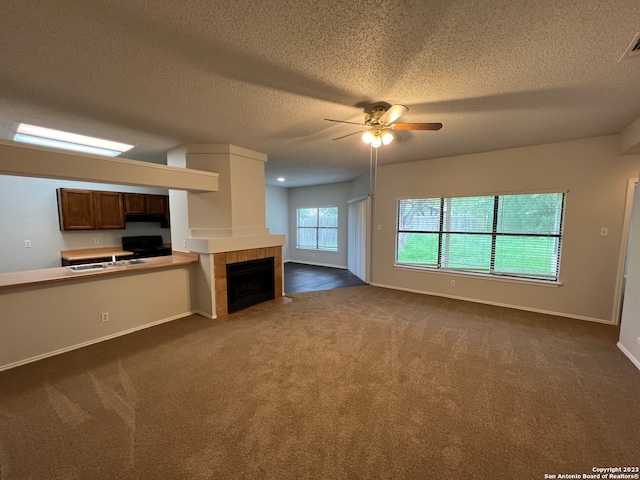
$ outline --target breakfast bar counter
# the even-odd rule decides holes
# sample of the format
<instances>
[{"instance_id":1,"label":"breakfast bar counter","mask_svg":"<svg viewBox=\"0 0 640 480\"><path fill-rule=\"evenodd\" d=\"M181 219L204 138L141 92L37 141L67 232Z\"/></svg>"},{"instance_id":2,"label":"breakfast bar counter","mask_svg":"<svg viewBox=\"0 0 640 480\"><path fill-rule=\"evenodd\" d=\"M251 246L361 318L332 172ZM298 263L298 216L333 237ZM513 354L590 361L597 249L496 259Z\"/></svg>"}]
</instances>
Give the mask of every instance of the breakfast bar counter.
<instances>
[{"instance_id":1,"label":"breakfast bar counter","mask_svg":"<svg viewBox=\"0 0 640 480\"><path fill-rule=\"evenodd\" d=\"M187 265L198 261L198 254L173 251L172 255L148 258L143 258L145 263L132 265L110 264L105 268L81 271L73 271L65 267L59 267L0 274L0 290L28 286L82 279L94 278L109 275L123 274L153 270Z\"/></svg>"}]
</instances>

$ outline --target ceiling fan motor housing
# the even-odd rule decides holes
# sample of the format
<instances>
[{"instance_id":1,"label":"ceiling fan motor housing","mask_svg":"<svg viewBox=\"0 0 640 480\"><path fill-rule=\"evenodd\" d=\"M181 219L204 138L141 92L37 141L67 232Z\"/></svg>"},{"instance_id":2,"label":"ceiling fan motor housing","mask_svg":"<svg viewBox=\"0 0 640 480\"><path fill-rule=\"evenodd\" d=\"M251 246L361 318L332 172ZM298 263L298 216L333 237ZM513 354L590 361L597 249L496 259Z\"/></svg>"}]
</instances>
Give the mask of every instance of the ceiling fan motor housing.
<instances>
[{"instance_id":1,"label":"ceiling fan motor housing","mask_svg":"<svg viewBox=\"0 0 640 480\"><path fill-rule=\"evenodd\" d=\"M372 113L365 115L365 125L370 126L381 123L378 121L384 114L386 112L386 108L382 106L376 106L372 108Z\"/></svg>"},{"instance_id":2,"label":"ceiling fan motor housing","mask_svg":"<svg viewBox=\"0 0 640 480\"><path fill-rule=\"evenodd\" d=\"M386 108L382 106L376 106L372 108L372 113L365 115L365 132L363 135L363 140L374 148L378 148L383 144L389 144L394 138L390 131L390 125L379 120L386 112Z\"/></svg>"}]
</instances>

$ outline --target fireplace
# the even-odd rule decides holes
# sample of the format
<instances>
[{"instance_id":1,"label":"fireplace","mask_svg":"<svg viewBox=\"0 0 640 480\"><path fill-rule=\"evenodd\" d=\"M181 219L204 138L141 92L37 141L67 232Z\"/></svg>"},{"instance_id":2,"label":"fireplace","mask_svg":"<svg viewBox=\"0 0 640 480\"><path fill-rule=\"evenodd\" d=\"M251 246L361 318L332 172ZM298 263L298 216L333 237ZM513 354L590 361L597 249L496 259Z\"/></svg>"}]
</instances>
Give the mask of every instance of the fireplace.
<instances>
[{"instance_id":1,"label":"fireplace","mask_svg":"<svg viewBox=\"0 0 640 480\"><path fill-rule=\"evenodd\" d=\"M274 257L267 258L247 261L229 264L226 264L228 313L232 313L262 302L275 299L274 276Z\"/></svg>"},{"instance_id":2,"label":"fireplace","mask_svg":"<svg viewBox=\"0 0 640 480\"><path fill-rule=\"evenodd\" d=\"M267 261L272 272L269 276L268 284L272 285L273 295L258 297L252 293L254 304L265 301L279 298L283 296L283 274L282 247L274 247L256 248L218 253L214 254L216 316L221 317L249 306L243 304L249 300L243 299L239 307L231 306L231 295L228 266L241 265L256 267L255 261ZM241 293L246 294L253 290L254 286L245 286ZM253 277L254 273L248 272L249 278ZM232 271L231 276L235 275ZM237 291L235 297L237 298Z\"/></svg>"},{"instance_id":3,"label":"fireplace","mask_svg":"<svg viewBox=\"0 0 640 480\"><path fill-rule=\"evenodd\" d=\"M266 224L265 165L268 159L266 154L229 144L188 144L176 147L167 153L167 164L173 167L199 170L217 177L215 182L209 180L191 192L171 191L172 213L178 215L175 223L181 227L172 230L172 243L199 254L199 265L194 274L194 284L197 293L193 297L193 310L214 318L225 318L229 313L227 286L227 265L242 262L273 257L273 284L275 304L284 295L282 247L286 244L286 234L271 234Z\"/></svg>"}]
</instances>

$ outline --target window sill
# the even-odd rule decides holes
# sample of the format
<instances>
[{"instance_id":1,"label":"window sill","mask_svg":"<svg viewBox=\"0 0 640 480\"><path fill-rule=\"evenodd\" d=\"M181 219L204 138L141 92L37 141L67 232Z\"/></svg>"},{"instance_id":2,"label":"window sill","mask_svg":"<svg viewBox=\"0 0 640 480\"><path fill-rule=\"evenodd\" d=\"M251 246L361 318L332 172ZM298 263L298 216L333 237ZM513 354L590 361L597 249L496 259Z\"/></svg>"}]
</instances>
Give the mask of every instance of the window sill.
<instances>
[{"instance_id":1,"label":"window sill","mask_svg":"<svg viewBox=\"0 0 640 480\"><path fill-rule=\"evenodd\" d=\"M403 264L395 264L394 268L401 270L426 272L434 274L444 274L450 276L466 277L477 278L501 282L523 284L556 288L562 286L562 282L558 281L550 281L534 279L500 276L487 274L455 271L457 270L436 269L426 267L410 266Z\"/></svg>"},{"instance_id":2,"label":"window sill","mask_svg":"<svg viewBox=\"0 0 640 480\"><path fill-rule=\"evenodd\" d=\"M300 251L311 252L313 253L318 252L336 254L340 252L337 250L331 250L312 248L308 248L296 247L296 250Z\"/></svg>"}]
</instances>

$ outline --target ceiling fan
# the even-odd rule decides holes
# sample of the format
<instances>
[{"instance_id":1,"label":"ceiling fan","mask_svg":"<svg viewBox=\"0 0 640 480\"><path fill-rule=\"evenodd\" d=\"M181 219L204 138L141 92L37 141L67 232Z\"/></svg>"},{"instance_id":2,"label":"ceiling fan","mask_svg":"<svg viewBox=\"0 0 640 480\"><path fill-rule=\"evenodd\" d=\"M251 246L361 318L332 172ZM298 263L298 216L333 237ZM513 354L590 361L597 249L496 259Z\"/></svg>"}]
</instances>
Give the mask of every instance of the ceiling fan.
<instances>
[{"instance_id":1,"label":"ceiling fan","mask_svg":"<svg viewBox=\"0 0 640 480\"><path fill-rule=\"evenodd\" d=\"M373 106L371 113L365 115L365 119L363 123L329 119L324 119L327 121L359 125L365 127L362 136L363 141L375 148L391 143L394 139L393 130L438 130L442 128L442 123L394 123L397 119L409 110L408 107L401 105L393 105L388 110L383 106ZM338 140L360 133L361 130L333 139Z\"/></svg>"}]
</instances>

